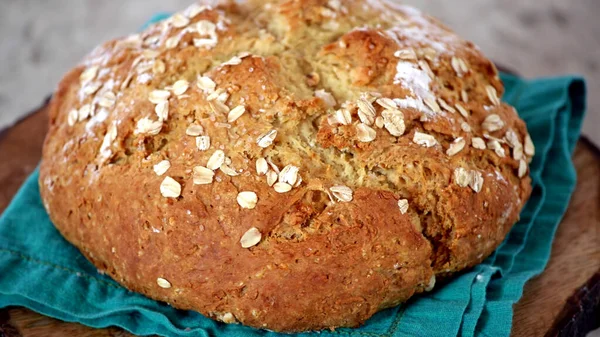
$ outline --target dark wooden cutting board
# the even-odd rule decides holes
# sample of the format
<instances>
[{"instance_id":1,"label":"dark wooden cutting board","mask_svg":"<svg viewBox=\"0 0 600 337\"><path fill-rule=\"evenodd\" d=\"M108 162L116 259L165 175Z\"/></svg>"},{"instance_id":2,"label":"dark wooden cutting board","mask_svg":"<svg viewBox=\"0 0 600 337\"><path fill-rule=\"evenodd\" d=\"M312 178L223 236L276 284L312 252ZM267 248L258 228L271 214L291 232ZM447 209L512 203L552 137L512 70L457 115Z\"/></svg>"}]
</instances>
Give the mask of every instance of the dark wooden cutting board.
<instances>
[{"instance_id":1,"label":"dark wooden cutting board","mask_svg":"<svg viewBox=\"0 0 600 337\"><path fill-rule=\"evenodd\" d=\"M558 230L549 264L544 273L527 284L521 301L515 305L515 314L512 335L520 337L545 336L577 336L576 331L584 333L598 324L600 317L598 310L600 298L600 153L590 143L583 140L578 143L573 159L579 176L576 190L566 215ZM42 146L47 126L46 104L14 126L0 133L0 214L4 210L26 177L34 170L40 159ZM132 336L119 328L93 329L79 324L63 322L40 315L27 309L14 307L0 311L0 337L87 337Z\"/></svg>"}]
</instances>

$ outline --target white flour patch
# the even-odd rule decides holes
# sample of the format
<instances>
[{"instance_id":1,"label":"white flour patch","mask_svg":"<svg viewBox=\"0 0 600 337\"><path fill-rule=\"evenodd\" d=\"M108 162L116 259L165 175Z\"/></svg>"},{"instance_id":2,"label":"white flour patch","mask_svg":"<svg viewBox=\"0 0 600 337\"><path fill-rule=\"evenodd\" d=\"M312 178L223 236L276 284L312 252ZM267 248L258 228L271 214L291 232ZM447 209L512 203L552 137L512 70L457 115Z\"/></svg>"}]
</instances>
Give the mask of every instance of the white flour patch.
<instances>
[{"instance_id":1,"label":"white flour patch","mask_svg":"<svg viewBox=\"0 0 600 337\"><path fill-rule=\"evenodd\" d=\"M416 109L414 110L430 113L434 113L420 100L415 98L409 97L407 97L402 99L398 98L394 99L394 101L400 109Z\"/></svg>"},{"instance_id":2,"label":"white flour patch","mask_svg":"<svg viewBox=\"0 0 600 337\"><path fill-rule=\"evenodd\" d=\"M433 96L430 90L431 79L426 72L418 68L418 65L410 62L400 61L396 67L396 74L394 78L394 84L399 84L411 91L411 93L422 99Z\"/></svg>"},{"instance_id":3,"label":"white flour patch","mask_svg":"<svg viewBox=\"0 0 600 337\"><path fill-rule=\"evenodd\" d=\"M499 171L495 170L496 178L497 180L502 182L506 184L507 184L507 180L505 178Z\"/></svg>"},{"instance_id":4,"label":"white flour patch","mask_svg":"<svg viewBox=\"0 0 600 337\"><path fill-rule=\"evenodd\" d=\"M92 133L95 126L105 121L109 114L108 110L104 108L100 108L92 118L90 118L86 124L86 130L88 133Z\"/></svg>"},{"instance_id":5,"label":"white flour patch","mask_svg":"<svg viewBox=\"0 0 600 337\"><path fill-rule=\"evenodd\" d=\"M153 76L148 73L145 73L138 75L137 79L137 83L142 84L146 84L150 82L152 80Z\"/></svg>"}]
</instances>

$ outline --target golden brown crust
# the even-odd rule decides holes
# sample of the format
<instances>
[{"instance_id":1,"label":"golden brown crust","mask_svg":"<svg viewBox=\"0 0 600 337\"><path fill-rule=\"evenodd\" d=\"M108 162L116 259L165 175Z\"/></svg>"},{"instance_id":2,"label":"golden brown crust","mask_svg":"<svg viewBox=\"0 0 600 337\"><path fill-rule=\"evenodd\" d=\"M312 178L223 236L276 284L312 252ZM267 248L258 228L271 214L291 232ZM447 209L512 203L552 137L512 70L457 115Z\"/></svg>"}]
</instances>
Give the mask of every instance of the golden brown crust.
<instances>
[{"instance_id":1,"label":"golden brown crust","mask_svg":"<svg viewBox=\"0 0 600 337\"><path fill-rule=\"evenodd\" d=\"M239 4L228 2L207 7L195 6L136 35L102 44L61 81L50 106L50 130L45 144L40 177L41 194L49 214L60 232L102 270L130 289L181 308L196 310L212 318L280 331L300 331L359 325L379 310L392 306L433 287L436 275L448 275L481 262L496 248L516 221L531 191L526 165L533 154L525 126L513 108L498 101L504 89L494 66L478 49L434 20L411 8L376 0L330 1L311 0L255 1Z\"/></svg>"}]
</instances>

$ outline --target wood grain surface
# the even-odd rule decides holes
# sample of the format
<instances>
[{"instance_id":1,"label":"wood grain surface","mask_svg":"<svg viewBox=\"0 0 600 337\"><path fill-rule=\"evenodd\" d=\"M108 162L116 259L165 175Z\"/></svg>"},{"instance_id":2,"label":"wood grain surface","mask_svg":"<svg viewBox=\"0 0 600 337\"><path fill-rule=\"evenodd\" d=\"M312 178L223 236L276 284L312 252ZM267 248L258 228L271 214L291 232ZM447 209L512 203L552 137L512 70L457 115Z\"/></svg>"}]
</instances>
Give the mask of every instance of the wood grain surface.
<instances>
[{"instance_id":1,"label":"wood grain surface","mask_svg":"<svg viewBox=\"0 0 600 337\"><path fill-rule=\"evenodd\" d=\"M566 214L558 229L553 247L550 261L543 274L527 283L524 289L524 296L515 306L515 314L513 324L513 336L544 336L556 319L567 300L577 289L585 284L600 268L600 156L591 145L580 141L575 151L573 158L577 170L578 178L577 186Z\"/></svg>"},{"instance_id":2,"label":"wood grain surface","mask_svg":"<svg viewBox=\"0 0 600 337\"><path fill-rule=\"evenodd\" d=\"M551 330L566 302L580 288L600 269L600 154L589 143L580 141L573 156L579 178L576 190L568 210L558 230L553 247L552 256L546 271L540 276L532 280L526 285L523 298L515 307L515 314L512 335L516 337L543 336L547 334L555 334ZM0 133L0 214L4 210L24 180L35 168L40 158L42 145L46 130L47 118L45 107L43 107L13 127ZM79 324L63 322L43 316L23 308L0 309L0 337L88 337L133 336L119 328L93 329Z\"/></svg>"}]
</instances>

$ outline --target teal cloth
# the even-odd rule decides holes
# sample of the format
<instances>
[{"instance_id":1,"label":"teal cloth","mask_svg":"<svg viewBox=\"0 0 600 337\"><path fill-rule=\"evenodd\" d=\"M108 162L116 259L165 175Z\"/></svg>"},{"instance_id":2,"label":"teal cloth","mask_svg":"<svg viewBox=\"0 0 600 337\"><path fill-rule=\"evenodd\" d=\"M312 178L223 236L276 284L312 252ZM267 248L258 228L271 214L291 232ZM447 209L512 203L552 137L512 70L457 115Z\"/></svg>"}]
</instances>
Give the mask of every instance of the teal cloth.
<instances>
[{"instance_id":1,"label":"teal cloth","mask_svg":"<svg viewBox=\"0 0 600 337\"><path fill-rule=\"evenodd\" d=\"M365 337L420 336L509 336L513 314L512 307L522 295L524 284L534 276L542 272L548 260L555 231L567 207L576 182L576 176L571 156L579 134L585 108L585 85L583 79L571 77L526 80L502 74L506 87L504 100L515 106L526 123L536 147L537 153L531 165L533 193L519 220L503 244L483 263L465 272L447 284L426 295L418 297L406 304L378 313L361 328L301 334L297 336L361 336ZM217 323L195 312L177 310L167 305L128 291L106 276L101 274L71 245L63 239L50 222L40 199L37 170L25 183L0 219L0 307L19 305L62 320L78 322L94 327L118 326L138 335L156 334L166 336L281 336L276 333L241 326Z\"/></svg>"}]
</instances>

